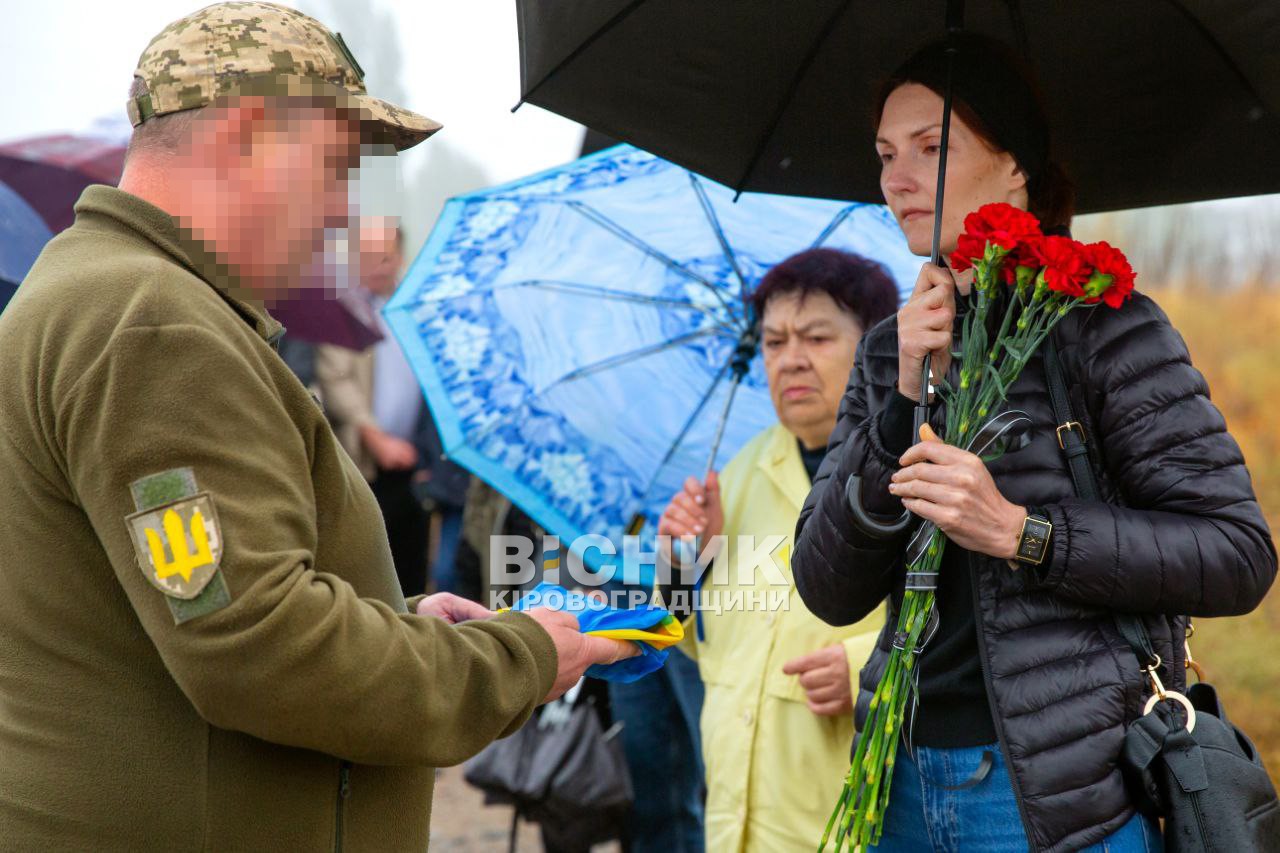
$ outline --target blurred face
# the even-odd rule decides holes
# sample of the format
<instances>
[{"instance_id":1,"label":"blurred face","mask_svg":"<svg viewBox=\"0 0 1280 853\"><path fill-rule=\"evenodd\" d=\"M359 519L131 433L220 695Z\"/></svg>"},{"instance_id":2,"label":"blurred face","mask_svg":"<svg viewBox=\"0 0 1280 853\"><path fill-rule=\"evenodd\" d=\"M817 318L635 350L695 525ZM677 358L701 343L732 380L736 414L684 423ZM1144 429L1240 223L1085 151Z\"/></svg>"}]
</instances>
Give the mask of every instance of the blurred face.
<instances>
[{"instance_id":1,"label":"blurred face","mask_svg":"<svg viewBox=\"0 0 1280 853\"><path fill-rule=\"evenodd\" d=\"M808 293L802 301L800 292L779 294L766 303L762 320L762 350L771 397L780 422L809 448L825 446L836 421L837 412L853 366L855 352L863 330L856 318L825 293Z\"/></svg>"},{"instance_id":2,"label":"blurred face","mask_svg":"<svg viewBox=\"0 0 1280 853\"><path fill-rule=\"evenodd\" d=\"M358 124L322 107L273 105L259 98L242 98L228 106L211 109L209 117L197 123L183 164L188 168L183 207L193 233L214 247L218 255L237 271L241 283L263 298L277 297L301 285L301 273L322 249L326 229L346 226L349 216L349 176L360 160L361 140Z\"/></svg>"},{"instance_id":3,"label":"blurred face","mask_svg":"<svg viewBox=\"0 0 1280 853\"><path fill-rule=\"evenodd\" d=\"M393 294L397 285L403 257L394 221L383 221L371 226L362 224L360 230L359 270L361 283L369 292L387 299Z\"/></svg>"},{"instance_id":4,"label":"blurred face","mask_svg":"<svg viewBox=\"0 0 1280 853\"><path fill-rule=\"evenodd\" d=\"M907 83L894 90L885 103L876 140L876 151L881 163L880 183L884 199L896 218L914 255L928 256L932 247L938 162L941 140L942 98L921 84ZM945 257L955 250L965 215L988 203L1005 202L1025 210L1027 206L1026 178L1011 154L994 150L953 111L951 119L940 246Z\"/></svg>"}]
</instances>

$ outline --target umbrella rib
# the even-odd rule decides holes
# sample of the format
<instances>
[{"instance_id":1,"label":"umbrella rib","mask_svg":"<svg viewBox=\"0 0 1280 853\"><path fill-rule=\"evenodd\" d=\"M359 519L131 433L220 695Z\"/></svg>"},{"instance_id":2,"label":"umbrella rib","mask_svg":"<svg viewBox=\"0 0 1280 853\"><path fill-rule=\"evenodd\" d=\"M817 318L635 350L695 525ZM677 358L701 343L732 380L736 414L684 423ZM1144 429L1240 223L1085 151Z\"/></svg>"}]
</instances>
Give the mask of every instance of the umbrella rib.
<instances>
[{"instance_id":1,"label":"umbrella rib","mask_svg":"<svg viewBox=\"0 0 1280 853\"><path fill-rule=\"evenodd\" d=\"M734 337L716 329L705 328L669 341L614 356L606 360L582 367L558 378L546 386L530 394L520 405L520 410L527 409L532 401L558 386L598 371L631 360L639 359L667 349L682 345L694 339L718 334L727 337ZM506 421L502 419L496 419L479 432L464 438L469 445L476 446Z\"/></svg>"},{"instance_id":2,"label":"umbrella rib","mask_svg":"<svg viewBox=\"0 0 1280 853\"><path fill-rule=\"evenodd\" d=\"M640 359L670 349L675 348L702 337L717 335L737 339L719 328L702 328L673 339L615 355L597 362L576 369L560 377L534 394L535 398L558 386L627 362Z\"/></svg>"},{"instance_id":3,"label":"umbrella rib","mask_svg":"<svg viewBox=\"0 0 1280 853\"><path fill-rule=\"evenodd\" d=\"M718 293L722 291L715 283L693 271L681 266L678 262L625 229L594 208L581 202L565 199L550 195L512 196L495 196L487 197L493 201L508 201L520 204L536 201L546 203L561 204L587 217L616 236L656 259L678 273L707 287Z\"/></svg>"},{"instance_id":4,"label":"umbrella rib","mask_svg":"<svg viewBox=\"0 0 1280 853\"><path fill-rule=\"evenodd\" d=\"M588 37L581 42L577 47L561 60L536 83L522 94L520 101L511 111L514 112L532 97L535 92L551 78L585 51L600 38L606 34L625 19L643 4L646 0L634 0L618 12Z\"/></svg>"},{"instance_id":5,"label":"umbrella rib","mask_svg":"<svg viewBox=\"0 0 1280 853\"><path fill-rule=\"evenodd\" d=\"M721 289L707 279L684 267L674 260L616 224L593 208L576 201L562 202L571 209L590 219L643 252L653 257L676 272L707 287L724 308L732 317L733 311L725 300Z\"/></svg>"},{"instance_id":6,"label":"umbrella rib","mask_svg":"<svg viewBox=\"0 0 1280 853\"><path fill-rule=\"evenodd\" d=\"M719 321L716 312L707 306L673 298L657 297L566 281L532 279L517 284L543 284L549 288L581 292L585 295L596 296L600 298L637 302L695 311L716 319L719 325L727 331L734 331L733 327Z\"/></svg>"},{"instance_id":7,"label":"umbrella rib","mask_svg":"<svg viewBox=\"0 0 1280 853\"><path fill-rule=\"evenodd\" d=\"M823 28L798 66L785 95L780 101L771 120L762 136L758 145L741 177L734 186L736 193L741 194L778 127L797 90L821 49L825 45L836 25L851 5L851 0L843 0L840 6L830 15Z\"/></svg>"},{"instance_id":8,"label":"umbrella rib","mask_svg":"<svg viewBox=\"0 0 1280 853\"><path fill-rule=\"evenodd\" d=\"M649 496L655 486L660 475L674 456L694 424L701 414L732 363L731 359L726 361L717 373L664 456L641 495L639 500L642 513Z\"/></svg>"},{"instance_id":9,"label":"umbrella rib","mask_svg":"<svg viewBox=\"0 0 1280 853\"><path fill-rule=\"evenodd\" d=\"M690 181L704 213L715 235L725 257L739 282L741 296L745 300L747 292L747 285L746 280L740 268L735 254L728 242L723 229L717 216L703 187L694 173L688 172Z\"/></svg>"},{"instance_id":10,"label":"umbrella rib","mask_svg":"<svg viewBox=\"0 0 1280 853\"><path fill-rule=\"evenodd\" d=\"M1187 8L1181 0L1166 0L1166 2L1185 18L1208 43L1236 77L1245 89L1262 108L1267 108L1270 104L1263 99L1249 78L1234 60L1229 52L1207 26Z\"/></svg>"},{"instance_id":11,"label":"umbrella rib","mask_svg":"<svg viewBox=\"0 0 1280 853\"><path fill-rule=\"evenodd\" d=\"M418 299L418 303L446 302L475 295L492 293L502 290L528 286L534 286L580 293L588 296L658 305L675 309L684 309L699 312L713 318L717 317L716 312L706 306L674 298L650 296L570 281L551 279L526 279L518 281L504 283L469 290L464 293L450 294L437 299L432 299L429 293ZM734 330L732 326L723 323L719 324L728 331Z\"/></svg>"},{"instance_id":12,"label":"umbrella rib","mask_svg":"<svg viewBox=\"0 0 1280 853\"><path fill-rule=\"evenodd\" d=\"M844 222L852 213L863 205L854 203L842 209L811 244L810 248L816 248L822 245Z\"/></svg>"},{"instance_id":13,"label":"umbrella rib","mask_svg":"<svg viewBox=\"0 0 1280 853\"><path fill-rule=\"evenodd\" d=\"M738 327L723 320L720 314L707 306L681 300L648 296L570 282L542 280L542 283L550 289L560 289L572 292L580 291L582 295L608 299L695 311L710 319L716 327L735 337L741 331ZM536 284L541 280L530 280L518 284Z\"/></svg>"}]
</instances>

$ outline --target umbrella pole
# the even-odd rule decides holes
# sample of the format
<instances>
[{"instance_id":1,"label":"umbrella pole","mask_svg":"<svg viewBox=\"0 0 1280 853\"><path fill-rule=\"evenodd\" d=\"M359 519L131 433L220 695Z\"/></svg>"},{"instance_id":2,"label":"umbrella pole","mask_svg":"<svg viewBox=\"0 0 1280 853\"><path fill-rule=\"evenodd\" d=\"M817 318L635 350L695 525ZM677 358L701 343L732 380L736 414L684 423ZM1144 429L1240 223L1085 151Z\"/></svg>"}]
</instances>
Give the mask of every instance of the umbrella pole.
<instances>
[{"instance_id":1,"label":"umbrella pole","mask_svg":"<svg viewBox=\"0 0 1280 853\"><path fill-rule=\"evenodd\" d=\"M721 413L712 445L703 479L705 483L710 474L714 469L715 462L737 389L750 369L750 365L758 350L761 337L760 320L755 314L755 310L750 310L747 319L747 328L740 338L731 361L731 368L733 376L725 405Z\"/></svg>"},{"instance_id":2,"label":"umbrella pole","mask_svg":"<svg viewBox=\"0 0 1280 853\"><path fill-rule=\"evenodd\" d=\"M943 263L941 244L947 158L952 107L955 58L957 51L956 38L963 29L964 0L947 0L946 25L948 38L946 79L944 92L939 161L935 195L935 219L932 240L931 263L940 267ZM851 475L846 482L845 494L855 523L865 534L878 538L889 538L902 532L909 526L912 516L905 509L901 516L888 523L882 522L870 516L862 505L860 490L861 483L858 475ZM922 360L919 397L914 411L912 443L918 440L921 429L929 419L930 355Z\"/></svg>"},{"instance_id":3,"label":"umbrella pole","mask_svg":"<svg viewBox=\"0 0 1280 853\"><path fill-rule=\"evenodd\" d=\"M956 40L963 28L964 0L948 0L946 17L947 35L949 43L946 51L947 65L945 84L939 160L935 198L935 221L932 239L931 262L935 265L941 265L941 231L951 114L952 110L955 58L957 50Z\"/></svg>"},{"instance_id":4,"label":"umbrella pole","mask_svg":"<svg viewBox=\"0 0 1280 853\"><path fill-rule=\"evenodd\" d=\"M731 362L732 378L726 402L720 414L704 473L703 483L707 482L711 472L715 470L715 463L737 389L750 368L750 364L758 348L760 334L756 317L748 317L749 327L740 340ZM681 561L687 565L694 562L701 547L697 545L690 549L683 539L672 545L678 550ZM699 611L699 636L701 637L701 616Z\"/></svg>"},{"instance_id":5,"label":"umbrella pole","mask_svg":"<svg viewBox=\"0 0 1280 853\"><path fill-rule=\"evenodd\" d=\"M935 219L932 240L931 263L937 267L943 264L941 246L946 174L952 106L957 36L963 29L964 0L948 0L946 18L947 35L949 43L946 51L947 63L941 131L940 148L935 197ZM914 410L912 441L918 440L921 427L928 421L930 359L927 355L923 360L918 404Z\"/></svg>"},{"instance_id":6,"label":"umbrella pole","mask_svg":"<svg viewBox=\"0 0 1280 853\"><path fill-rule=\"evenodd\" d=\"M729 413L738 387L742 379L743 374L735 370L728 394L727 400L719 420L704 473L704 483L714 469L714 465L727 423Z\"/></svg>"}]
</instances>

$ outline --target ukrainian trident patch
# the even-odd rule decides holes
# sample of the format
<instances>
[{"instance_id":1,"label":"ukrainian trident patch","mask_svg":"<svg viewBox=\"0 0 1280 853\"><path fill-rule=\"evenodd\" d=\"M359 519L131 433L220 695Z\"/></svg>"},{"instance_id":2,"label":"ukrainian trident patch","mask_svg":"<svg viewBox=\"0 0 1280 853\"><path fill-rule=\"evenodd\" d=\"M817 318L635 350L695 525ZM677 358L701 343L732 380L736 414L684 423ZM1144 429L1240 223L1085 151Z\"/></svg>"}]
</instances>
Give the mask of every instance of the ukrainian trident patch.
<instances>
[{"instance_id":1,"label":"ukrainian trident patch","mask_svg":"<svg viewBox=\"0 0 1280 853\"><path fill-rule=\"evenodd\" d=\"M223 539L212 497L208 493L198 492L191 468L178 468L145 477L131 484L136 512L125 519L131 535L139 565L148 582L164 593L176 623L180 624L188 620L220 609L230 603L230 595L219 568L223 552Z\"/></svg>"},{"instance_id":2,"label":"ukrainian trident patch","mask_svg":"<svg viewBox=\"0 0 1280 853\"><path fill-rule=\"evenodd\" d=\"M206 492L152 510L136 513L128 518L140 564L149 582L165 594L180 599L189 600L197 597L216 573L222 554L222 539L212 501Z\"/></svg>"}]
</instances>

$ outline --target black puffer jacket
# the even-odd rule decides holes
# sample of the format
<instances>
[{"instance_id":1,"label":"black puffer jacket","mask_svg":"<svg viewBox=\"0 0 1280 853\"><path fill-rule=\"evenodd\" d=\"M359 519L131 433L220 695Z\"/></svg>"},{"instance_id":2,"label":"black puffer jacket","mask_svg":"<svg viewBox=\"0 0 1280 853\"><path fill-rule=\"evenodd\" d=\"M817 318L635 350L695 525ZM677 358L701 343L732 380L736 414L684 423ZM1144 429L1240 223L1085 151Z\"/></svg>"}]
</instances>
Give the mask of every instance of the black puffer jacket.
<instances>
[{"instance_id":1,"label":"black puffer jacket","mask_svg":"<svg viewBox=\"0 0 1280 853\"><path fill-rule=\"evenodd\" d=\"M1026 411L1035 423L1029 445L990 464L997 487L1010 502L1045 507L1055 528L1046 571L1013 570L1002 560L971 553L979 653L994 720L1032 850L1067 851L1093 844L1117 829L1134 814L1116 764L1126 724L1138 716L1148 691L1134 655L1113 626L1113 609L1146 614L1146 626L1165 665L1164 684L1184 685L1184 617L1243 614L1259 604L1276 573L1276 553L1241 454L1179 335L1152 300L1137 295L1121 309L1078 310L1065 318L1055 332L1077 417L1083 421L1107 503L1078 500L1059 445L1042 362L1033 359L1010 391L1009 407ZM889 596L888 623L862 675L856 714L859 725L885 665L902 595L904 539L874 540L855 528L843 493L848 475L861 474L866 508L896 516L902 505L886 491L897 460L881 443L878 419L895 389L898 371L896 324L892 317L865 335L826 458L800 516L791 565L799 592L811 611L835 626L856 622Z\"/></svg>"}]
</instances>

